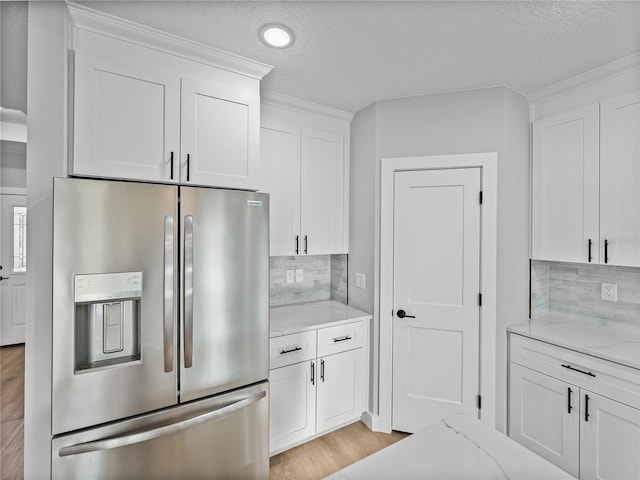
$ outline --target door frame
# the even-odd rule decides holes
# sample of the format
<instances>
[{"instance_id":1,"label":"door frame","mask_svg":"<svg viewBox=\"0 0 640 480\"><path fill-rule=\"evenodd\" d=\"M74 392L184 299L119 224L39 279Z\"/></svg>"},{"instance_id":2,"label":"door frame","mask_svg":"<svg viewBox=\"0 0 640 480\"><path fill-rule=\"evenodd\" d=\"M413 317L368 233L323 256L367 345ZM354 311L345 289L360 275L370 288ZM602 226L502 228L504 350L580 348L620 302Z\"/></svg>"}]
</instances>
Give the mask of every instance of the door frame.
<instances>
[{"instance_id":1,"label":"door frame","mask_svg":"<svg viewBox=\"0 0 640 480\"><path fill-rule=\"evenodd\" d=\"M379 295L379 307L376 312L379 319L378 336L372 340L379 345L378 372L378 415L377 430L390 432L392 425L393 364L393 317L389 314L393 309L393 272L394 178L396 172L418 170L431 170L473 168L481 168L481 186L483 197L480 221L481 233L480 243L481 247L480 262L481 267L480 286L482 294L482 305L480 315L480 356L479 393L482 397L482 406L480 420L494 427L496 414L495 388L496 384L496 316L497 265L497 152L389 158L381 159L380 250Z\"/></svg>"}]
</instances>

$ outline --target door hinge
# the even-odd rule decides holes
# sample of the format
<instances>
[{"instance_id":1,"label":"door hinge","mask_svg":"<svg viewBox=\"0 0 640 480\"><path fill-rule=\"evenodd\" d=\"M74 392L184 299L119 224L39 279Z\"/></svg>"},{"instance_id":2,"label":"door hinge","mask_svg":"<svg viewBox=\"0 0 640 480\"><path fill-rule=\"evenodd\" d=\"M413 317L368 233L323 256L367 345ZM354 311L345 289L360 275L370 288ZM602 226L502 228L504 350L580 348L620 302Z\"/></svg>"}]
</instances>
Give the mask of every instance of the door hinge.
<instances>
[{"instance_id":1,"label":"door hinge","mask_svg":"<svg viewBox=\"0 0 640 480\"><path fill-rule=\"evenodd\" d=\"M477 396L477 407L480 411L481 407L481 396L479 393Z\"/></svg>"},{"instance_id":2,"label":"door hinge","mask_svg":"<svg viewBox=\"0 0 640 480\"><path fill-rule=\"evenodd\" d=\"M478 303L481 308L482 305L482 293L479 293L478 296Z\"/></svg>"},{"instance_id":3,"label":"door hinge","mask_svg":"<svg viewBox=\"0 0 640 480\"><path fill-rule=\"evenodd\" d=\"M479 193L479 203L482 204L483 204L483 193L481 190Z\"/></svg>"}]
</instances>

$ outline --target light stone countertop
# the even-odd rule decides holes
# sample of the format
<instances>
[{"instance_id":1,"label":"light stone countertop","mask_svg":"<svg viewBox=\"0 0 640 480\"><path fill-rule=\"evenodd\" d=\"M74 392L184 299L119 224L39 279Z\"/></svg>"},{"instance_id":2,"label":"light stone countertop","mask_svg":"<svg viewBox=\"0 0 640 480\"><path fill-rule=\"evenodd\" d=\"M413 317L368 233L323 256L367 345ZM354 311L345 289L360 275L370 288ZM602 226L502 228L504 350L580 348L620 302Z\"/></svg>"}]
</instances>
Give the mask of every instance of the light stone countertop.
<instances>
[{"instance_id":1,"label":"light stone countertop","mask_svg":"<svg viewBox=\"0 0 640 480\"><path fill-rule=\"evenodd\" d=\"M640 327L633 326L622 322L609 322L605 325L576 319L554 314L550 314L533 318L527 321L516 323L508 326L507 331L542 341L638 369L640 369Z\"/></svg>"},{"instance_id":2,"label":"light stone countertop","mask_svg":"<svg viewBox=\"0 0 640 480\"><path fill-rule=\"evenodd\" d=\"M455 479L459 480L463 479L558 480L576 480L572 476L527 449L496 430L468 415L456 414L446 418L328 477L333 480L362 480Z\"/></svg>"},{"instance_id":3,"label":"light stone countertop","mask_svg":"<svg viewBox=\"0 0 640 480\"><path fill-rule=\"evenodd\" d=\"M371 314L362 311L347 305L331 300L270 307L270 338L316 329L322 327L334 326L353 322L358 320L371 318Z\"/></svg>"}]
</instances>

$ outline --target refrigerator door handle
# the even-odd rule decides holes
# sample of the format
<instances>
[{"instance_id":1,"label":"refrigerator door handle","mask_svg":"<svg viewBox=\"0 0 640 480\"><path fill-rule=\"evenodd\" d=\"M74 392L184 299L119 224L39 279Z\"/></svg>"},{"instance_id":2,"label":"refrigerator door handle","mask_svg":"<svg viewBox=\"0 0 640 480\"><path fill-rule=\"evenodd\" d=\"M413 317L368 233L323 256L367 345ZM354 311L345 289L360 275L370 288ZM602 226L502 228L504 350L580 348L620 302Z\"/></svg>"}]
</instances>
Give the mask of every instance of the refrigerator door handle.
<instances>
[{"instance_id":1,"label":"refrigerator door handle","mask_svg":"<svg viewBox=\"0 0 640 480\"><path fill-rule=\"evenodd\" d=\"M173 344L174 324L173 320L174 314L174 217L170 215L165 216L164 235L164 314L164 371L168 373L173 370Z\"/></svg>"},{"instance_id":2,"label":"refrigerator door handle","mask_svg":"<svg viewBox=\"0 0 640 480\"><path fill-rule=\"evenodd\" d=\"M143 431L139 431L132 434L92 441L64 447L59 450L59 456L61 457L116 448L150 440L166 435L182 431L212 420L223 417L248 406L267 396L265 390L246 396L235 402L218 409L207 412L180 422Z\"/></svg>"},{"instance_id":3,"label":"refrigerator door handle","mask_svg":"<svg viewBox=\"0 0 640 480\"><path fill-rule=\"evenodd\" d=\"M185 368L191 368L193 361L193 264L193 215L186 215L184 219L184 364Z\"/></svg>"}]
</instances>

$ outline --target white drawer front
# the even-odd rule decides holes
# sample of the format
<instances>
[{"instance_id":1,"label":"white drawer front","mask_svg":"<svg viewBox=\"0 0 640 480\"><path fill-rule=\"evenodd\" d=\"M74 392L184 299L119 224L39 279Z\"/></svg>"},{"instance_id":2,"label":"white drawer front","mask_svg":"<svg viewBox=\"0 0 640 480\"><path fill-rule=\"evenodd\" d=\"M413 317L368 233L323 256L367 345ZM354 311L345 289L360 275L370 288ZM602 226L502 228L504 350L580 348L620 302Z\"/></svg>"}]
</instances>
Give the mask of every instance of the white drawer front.
<instances>
[{"instance_id":1,"label":"white drawer front","mask_svg":"<svg viewBox=\"0 0 640 480\"><path fill-rule=\"evenodd\" d=\"M640 370L635 369L589 355L584 354L519 335L510 333L510 360L518 364L618 401L636 408L640 408Z\"/></svg>"},{"instance_id":2,"label":"white drawer front","mask_svg":"<svg viewBox=\"0 0 640 480\"><path fill-rule=\"evenodd\" d=\"M320 329L318 331L318 357L324 356L363 347L366 343L365 335L366 329L362 321L341 325Z\"/></svg>"},{"instance_id":3,"label":"white drawer front","mask_svg":"<svg viewBox=\"0 0 640 480\"><path fill-rule=\"evenodd\" d=\"M271 338L270 341L270 369L276 368L297 363L316 358L316 330L311 331Z\"/></svg>"}]
</instances>

